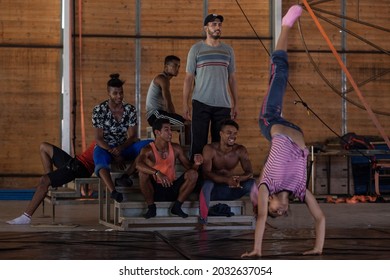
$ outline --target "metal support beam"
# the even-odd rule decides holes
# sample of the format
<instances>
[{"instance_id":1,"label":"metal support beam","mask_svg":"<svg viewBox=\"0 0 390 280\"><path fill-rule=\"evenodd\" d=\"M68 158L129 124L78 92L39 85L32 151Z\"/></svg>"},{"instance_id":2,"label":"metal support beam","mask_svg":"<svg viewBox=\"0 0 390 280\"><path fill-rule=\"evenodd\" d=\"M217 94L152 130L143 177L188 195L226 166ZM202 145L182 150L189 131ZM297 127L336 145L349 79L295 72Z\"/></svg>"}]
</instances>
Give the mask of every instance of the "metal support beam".
<instances>
[{"instance_id":1,"label":"metal support beam","mask_svg":"<svg viewBox=\"0 0 390 280\"><path fill-rule=\"evenodd\" d=\"M270 1L270 16L271 14L270 21L270 26L271 30L270 31L273 37L272 44L272 48L271 52L275 49L277 41L278 36L279 37L281 30L282 9L282 1L280 0L273 0L275 1Z\"/></svg>"},{"instance_id":2,"label":"metal support beam","mask_svg":"<svg viewBox=\"0 0 390 280\"><path fill-rule=\"evenodd\" d=\"M71 153L71 134L70 136L71 128L71 106L72 70L73 72L72 65L73 56L72 47L72 33L71 31L73 26L72 15L72 11L73 9L71 0L62 0L62 39L63 43L62 66L62 109L61 132L61 146L64 151Z\"/></svg>"},{"instance_id":3,"label":"metal support beam","mask_svg":"<svg viewBox=\"0 0 390 280\"><path fill-rule=\"evenodd\" d=\"M141 39L139 38L141 27L141 19L140 21L141 13L141 0L137 0L136 3L136 21L135 26L136 30L135 47L135 67L136 65L135 74L135 106L137 111L138 129L138 137L141 137L141 127L142 125L141 120L142 122L141 113L141 73Z\"/></svg>"},{"instance_id":4,"label":"metal support beam","mask_svg":"<svg viewBox=\"0 0 390 280\"><path fill-rule=\"evenodd\" d=\"M341 105L341 135L345 135L348 131L347 124L348 117L347 116L347 102L345 98L347 97L347 78L345 73L342 69L341 72L341 90L342 94ZM342 16L346 16L346 2L347 1L343 0L341 2L341 25L343 29L343 30L341 30L340 29L341 37L341 49L342 51L341 58L344 65L347 65L347 55L344 51L348 50L347 49L347 36L346 32L342 31L346 29L346 21L344 17Z\"/></svg>"}]
</instances>

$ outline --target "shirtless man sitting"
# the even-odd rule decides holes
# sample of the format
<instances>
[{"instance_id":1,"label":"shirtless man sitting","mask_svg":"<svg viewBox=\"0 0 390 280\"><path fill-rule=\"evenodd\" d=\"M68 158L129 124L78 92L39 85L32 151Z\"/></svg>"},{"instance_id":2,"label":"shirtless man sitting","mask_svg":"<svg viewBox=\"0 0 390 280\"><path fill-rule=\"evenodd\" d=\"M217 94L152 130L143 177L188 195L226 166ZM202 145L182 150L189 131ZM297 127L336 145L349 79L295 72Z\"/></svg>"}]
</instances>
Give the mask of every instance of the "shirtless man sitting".
<instances>
[{"instance_id":1,"label":"shirtless man sitting","mask_svg":"<svg viewBox=\"0 0 390 280\"><path fill-rule=\"evenodd\" d=\"M226 119L220 123L220 142L216 142L206 145L203 150L203 168L204 182L199 196L200 212L199 223L204 228L207 223L210 200L233 200L238 199L245 195L249 195L252 188L255 184L253 177L252 167L247 150L243 145L235 144L239 128L238 124L234 121L230 119ZM238 174L235 169L240 163L243 173Z\"/></svg>"}]
</instances>

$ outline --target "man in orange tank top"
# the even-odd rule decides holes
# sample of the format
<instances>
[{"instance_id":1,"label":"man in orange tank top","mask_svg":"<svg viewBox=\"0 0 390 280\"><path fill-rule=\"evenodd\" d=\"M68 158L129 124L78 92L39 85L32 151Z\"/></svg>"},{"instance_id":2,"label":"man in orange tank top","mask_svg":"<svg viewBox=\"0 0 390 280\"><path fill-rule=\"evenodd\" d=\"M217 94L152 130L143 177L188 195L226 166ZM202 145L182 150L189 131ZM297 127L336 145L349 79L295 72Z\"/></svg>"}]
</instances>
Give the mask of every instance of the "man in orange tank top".
<instances>
[{"instance_id":1,"label":"man in orange tank top","mask_svg":"<svg viewBox=\"0 0 390 280\"><path fill-rule=\"evenodd\" d=\"M193 165L185 155L181 146L176 143L171 143L172 134L171 127L169 120L161 118L156 120L153 124L153 132L155 136L155 141L144 147L141 152L136 161L136 167L139 172L140 188L148 205L148 210L144 217L148 219L156 216L156 206L155 201L175 201L170 212L183 218L187 218L188 214L184 213L181 208L182 204L194 189L198 178L198 167L203 163L203 159L202 155L198 154L194 156L194 161ZM175 164L177 158L186 170L179 178L176 178Z\"/></svg>"}]
</instances>

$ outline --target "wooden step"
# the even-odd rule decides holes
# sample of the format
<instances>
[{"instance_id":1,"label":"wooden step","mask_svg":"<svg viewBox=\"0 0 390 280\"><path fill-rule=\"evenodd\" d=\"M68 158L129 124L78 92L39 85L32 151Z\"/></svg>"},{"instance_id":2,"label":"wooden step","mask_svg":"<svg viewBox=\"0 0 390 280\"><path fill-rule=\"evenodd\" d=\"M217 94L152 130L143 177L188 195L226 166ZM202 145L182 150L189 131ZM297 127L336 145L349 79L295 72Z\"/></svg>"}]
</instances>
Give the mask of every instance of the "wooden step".
<instances>
[{"instance_id":1,"label":"wooden step","mask_svg":"<svg viewBox=\"0 0 390 280\"><path fill-rule=\"evenodd\" d=\"M123 202L121 203L139 202L143 202L146 200L145 199L139 188L138 188L134 186L129 188L127 187L116 187L117 191L123 194ZM191 193L187 198L187 201L198 201L199 199L199 195L195 193Z\"/></svg>"},{"instance_id":2,"label":"wooden step","mask_svg":"<svg viewBox=\"0 0 390 280\"><path fill-rule=\"evenodd\" d=\"M97 191L100 183L100 179L96 177L92 177L90 178L77 178L74 180L70 182L63 187L59 187L54 189L49 189L49 190L46 196L50 198L50 197L58 199L73 198L82 198L81 193L81 186L87 184L91 185L95 185L94 189Z\"/></svg>"},{"instance_id":3,"label":"wooden step","mask_svg":"<svg viewBox=\"0 0 390 280\"><path fill-rule=\"evenodd\" d=\"M98 190L101 188L100 183L100 179L96 177L92 177L88 178L77 178L63 187L53 189L49 189L49 190L44 199L44 201L52 205L52 219L54 224L55 218L55 207L58 205L68 205L91 204L98 204L99 202L98 197L86 197L82 196L81 191L81 186L88 184L90 188L94 185L93 189ZM43 213L45 212L45 204L42 205Z\"/></svg>"},{"instance_id":4,"label":"wooden step","mask_svg":"<svg viewBox=\"0 0 390 280\"><path fill-rule=\"evenodd\" d=\"M167 230L192 230L199 227L198 219L199 215L199 195L193 192L182 205L182 210L190 216L184 219L170 213L170 208L174 202L156 202L157 212L157 216L150 219L146 219L142 216L147 212L147 206L141 193L139 187L137 180L134 180L134 185L131 187L121 187L117 186L116 189L124 195L124 200L120 204L106 196L106 187L101 184L99 188L99 223L116 230L130 231ZM209 216L208 219L207 229L253 229L255 225L255 220L252 213L252 205L248 196L238 200L228 201L211 201L210 206L220 203L226 204L230 206L234 216L230 217L216 216Z\"/></svg>"},{"instance_id":5,"label":"wooden step","mask_svg":"<svg viewBox=\"0 0 390 280\"><path fill-rule=\"evenodd\" d=\"M145 201L127 201L129 202L114 203L114 206L117 212L118 218L127 217L141 217L147 211L147 207ZM245 215L245 201L241 200L236 200L232 201L211 201L210 207L216 204L221 203L227 204L231 207L231 211L236 215ZM182 206L182 210L186 213L191 216L199 216L199 201L185 201ZM171 216L170 208L174 202L156 202L157 216L162 217L167 217Z\"/></svg>"},{"instance_id":6,"label":"wooden step","mask_svg":"<svg viewBox=\"0 0 390 280\"><path fill-rule=\"evenodd\" d=\"M187 218L176 217L157 217L149 219L146 219L142 217L122 218L120 221L121 225L121 229L125 231L140 231L183 230L192 230L197 229L199 225L197 216L190 216ZM252 216L244 216L240 216L224 217L208 217L208 223L206 229L210 230L215 229L223 229L227 230L232 229L254 229L255 225L255 218Z\"/></svg>"},{"instance_id":7,"label":"wooden step","mask_svg":"<svg viewBox=\"0 0 390 280\"><path fill-rule=\"evenodd\" d=\"M81 197L81 195L79 191L75 191L75 189L74 188L64 187L60 187L56 189L52 189L48 191L47 196L50 197L61 199L62 198L77 198Z\"/></svg>"},{"instance_id":8,"label":"wooden step","mask_svg":"<svg viewBox=\"0 0 390 280\"><path fill-rule=\"evenodd\" d=\"M99 202L98 198L84 197L72 198L68 197L62 198L58 198L58 197L54 199L46 196L45 201L46 202L53 205L71 205L90 204L98 204Z\"/></svg>"}]
</instances>

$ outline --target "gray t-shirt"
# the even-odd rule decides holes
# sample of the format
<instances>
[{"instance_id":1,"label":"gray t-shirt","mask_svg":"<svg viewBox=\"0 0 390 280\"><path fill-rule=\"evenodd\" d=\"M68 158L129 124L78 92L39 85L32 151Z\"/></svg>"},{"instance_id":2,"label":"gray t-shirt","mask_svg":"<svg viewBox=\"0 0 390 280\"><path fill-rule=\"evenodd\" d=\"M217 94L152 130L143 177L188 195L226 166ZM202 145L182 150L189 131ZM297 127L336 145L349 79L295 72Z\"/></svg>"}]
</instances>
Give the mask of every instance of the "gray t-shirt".
<instances>
[{"instance_id":1,"label":"gray t-shirt","mask_svg":"<svg viewBox=\"0 0 390 280\"><path fill-rule=\"evenodd\" d=\"M154 111L159 110L167 111L162 94L162 92L161 88L154 83L154 79L153 79L150 84L147 95L146 100L146 115L147 119L151 116L152 116Z\"/></svg>"},{"instance_id":2,"label":"gray t-shirt","mask_svg":"<svg viewBox=\"0 0 390 280\"><path fill-rule=\"evenodd\" d=\"M209 46L204 41L200 41L192 46L188 54L187 60L186 71L195 75L195 84L192 99L203 103L210 106L231 108L231 104L228 79L230 74L235 72L235 61L234 52L231 46L223 43L216 47Z\"/></svg>"}]
</instances>

